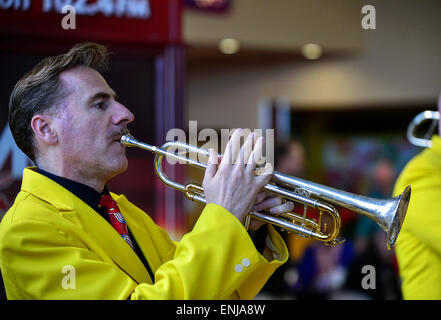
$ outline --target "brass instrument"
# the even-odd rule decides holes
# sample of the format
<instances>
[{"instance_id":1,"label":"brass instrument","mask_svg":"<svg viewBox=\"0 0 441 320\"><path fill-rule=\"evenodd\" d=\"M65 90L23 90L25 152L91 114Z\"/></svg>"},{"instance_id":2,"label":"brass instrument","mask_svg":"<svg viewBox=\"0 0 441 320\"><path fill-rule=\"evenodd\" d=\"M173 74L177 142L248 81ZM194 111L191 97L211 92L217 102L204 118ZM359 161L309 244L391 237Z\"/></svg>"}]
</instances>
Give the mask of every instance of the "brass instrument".
<instances>
[{"instance_id":1,"label":"brass instrument","mask_svg":"<svg viewBox=\"0 0 441 320\"><path fill-rule=\"evenodd\" d=\"M303 204L305 210L303 216L292 212L281 215L277 217L259 212L250 212L247 217L256 219L278 226L287 231L306 237L321 241L328 245L336 245L344 241L338 237L341 225L340 215L334 205L346 208L361 214L373 220L386 232L388 250L393 247L402 225L407 209L410 197L410 186L407 186L401 195L390 199L376 199L350 193L287 175L274 171L271 182L264 187L265 190L283 198ZM183 150L186 154L191 152L208 157L208 151L200 148L176 141L168 142L159 148L139 141L128 134L121 137L121 143L128 147L138 147L149 151L155 154L154 165L156 173L165 184L184 193L190 200L206 204L202 186L194 184L188 184L184 185L168 178L162 170L162 160L164 156L205 170L207 165L189 157L183 156L169 150ZM333 221L333 227L331 231L326 230L326 224L322 222L323 211L328 213ZM311 207L320 210L318 219L306 217L307 207Z\"/></svg>"},{"instance_id":2,"label":"brass instrument","mask_svg":"<svg viewBox=\"0 0 441 320\"><path fill-rule=\"evenodd\" d=\"M427 110L420 113L413 118L409 125L407 129L407 137L410 143L418 147L431 148L432 144L431 137L434 131L437 126L440 119L440 113L437 111L433 111ZM417 131L421 124L428 121L431 121L430 126L422 138L417 136Z\"/></svg>"}]
</instances>

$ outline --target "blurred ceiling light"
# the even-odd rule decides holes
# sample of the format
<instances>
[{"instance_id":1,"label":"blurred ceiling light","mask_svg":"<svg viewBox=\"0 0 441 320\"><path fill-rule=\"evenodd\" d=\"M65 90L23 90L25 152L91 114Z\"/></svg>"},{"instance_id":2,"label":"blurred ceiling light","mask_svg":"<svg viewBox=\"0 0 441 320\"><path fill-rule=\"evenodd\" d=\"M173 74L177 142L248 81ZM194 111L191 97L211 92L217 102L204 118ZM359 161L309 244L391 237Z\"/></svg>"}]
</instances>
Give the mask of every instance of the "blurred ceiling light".
<instances>
[{"instance_id":1,"label":"blurred ceiling light","mask_svg":"<svg viewBox=\"0 0 441 320\"><path fill-rule=\"evenodd\" d=\"M231 38L224 38L226 39L222 39L219 43L219 49L222 53L227 54L233 54L238 52L240 47L238 40Z\"/></svg>"},{"instance_id":2,"label":"blurred ceiling light","mask_svg":"<svg viewBox=\"0 0 441 320\"><path fill-rule=\"evenodd\" d=\"M304 57L310 60L315 60L319 58L322 54L322 47L317 44L309 43L311 44L307 44L303 45L301 51Z\"/></svg>"}]
</instances>

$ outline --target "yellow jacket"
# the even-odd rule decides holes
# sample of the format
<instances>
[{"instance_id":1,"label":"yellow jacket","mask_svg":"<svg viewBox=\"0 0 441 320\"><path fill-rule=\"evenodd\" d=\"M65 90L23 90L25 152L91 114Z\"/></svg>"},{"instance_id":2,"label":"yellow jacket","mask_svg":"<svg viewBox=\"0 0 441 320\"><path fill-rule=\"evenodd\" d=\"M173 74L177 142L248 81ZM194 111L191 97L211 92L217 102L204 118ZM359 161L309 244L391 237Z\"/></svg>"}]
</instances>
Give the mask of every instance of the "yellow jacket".
<instances>
[{"instance_id":1,"label":"yellow jacket","mask_svg":"<svg viewBox=\"0 0 441 320\"><path fill-rule=\"evenodd\" d=\"M399 236L396 243L396 252L402 283L403 299L441 299L441 138L437 136L432 136L433 147L425 150L415 157L407 164L396 183L394 191L395 196L401 193L405 186L411 185L412 193L407 213Z\"/></svg>"},{"instance_id":2,"label":"yellow jacket","mask_svg":"<svg viewBox=\"0 0 441 320\"><path fill-rule=\"evenodd\" d=\"M269 227L269 238L280 254L280 259L269 262L258 252L245 229L233 215L223 208L211 203L205 207L192 231L182 237L179 243L172 242L164 230L155 224L147 214L128 201L125 196L111 194L118 204L127 224L155 274L154 284L141 261L130 247L105 219L81 200L52 180L28 168L24 170L21 191L0 224L0 266L8 299L252 299L263 286L274 270L288 259L288 252L283 240L273 228Z\"/></svg>"}]
</instances>

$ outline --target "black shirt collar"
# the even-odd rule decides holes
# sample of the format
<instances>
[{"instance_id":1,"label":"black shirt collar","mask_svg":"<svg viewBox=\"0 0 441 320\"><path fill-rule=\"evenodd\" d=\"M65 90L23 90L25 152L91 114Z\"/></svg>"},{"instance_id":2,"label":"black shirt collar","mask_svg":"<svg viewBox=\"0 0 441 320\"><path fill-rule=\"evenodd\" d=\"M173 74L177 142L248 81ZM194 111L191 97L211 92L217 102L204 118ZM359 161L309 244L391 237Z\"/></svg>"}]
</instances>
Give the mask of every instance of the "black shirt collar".
<instances>
[{"instance_id":1,"label":"black shirt collar","mask_svg":"<svg viewBox=\"0 0 441 320\"><path fill-rule=\"evenodd\" d=\"M41 174L51 179L72 193L83 201L96 211L100 212L98 205L100 201L101 195L105 194L109 194L107 188L105 187L102 193L100 193L94 189L84 184L62 177L53 174L38 168L36 172Z\"/></svg>"}]
</instances>

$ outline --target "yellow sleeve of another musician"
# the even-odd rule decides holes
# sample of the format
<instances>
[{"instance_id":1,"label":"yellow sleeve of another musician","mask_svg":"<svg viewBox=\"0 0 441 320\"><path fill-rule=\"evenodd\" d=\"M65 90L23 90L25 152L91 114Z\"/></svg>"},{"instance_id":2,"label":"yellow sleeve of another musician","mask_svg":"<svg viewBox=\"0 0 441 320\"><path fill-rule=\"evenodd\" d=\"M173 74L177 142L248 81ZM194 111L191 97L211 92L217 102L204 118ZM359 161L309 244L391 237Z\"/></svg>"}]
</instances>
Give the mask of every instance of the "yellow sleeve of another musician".
<instances>
[{"instance_id":1,"label":"yellow sleeve of another musician","mask_svg":"<svg viewBox=\"0 0 441 320\"><path fill-rule=\"evenodd\" d=\"M260 290L277 267L286 261L288 257L288 252L285 244L279 234L271 227L269 234L272 243L280 253L280 260L267 261L256 249L246 230L234 216L223 208L214 204L208 204L203 211L192 231L184 236L178 244L173 258L159 267L155 273L155 285L139 284L130 298L135 299L252 299Z\"/></svg>"},{"instance_id":2,"label":"yellow sleeve of another musician","mask_svg":"<svg viewBox=\"0 0 441 320\"><path fill-rule=\"evenodd\" d=\"M404 299L441 299L441 139L438 135L432 138L433 148L425 150L409 162L398 179L394 191L394 195L400 194L407 185L411 185L411 197L407 213L395 247L402 283L402 290Z\"/></svg>"}]
</instances>

